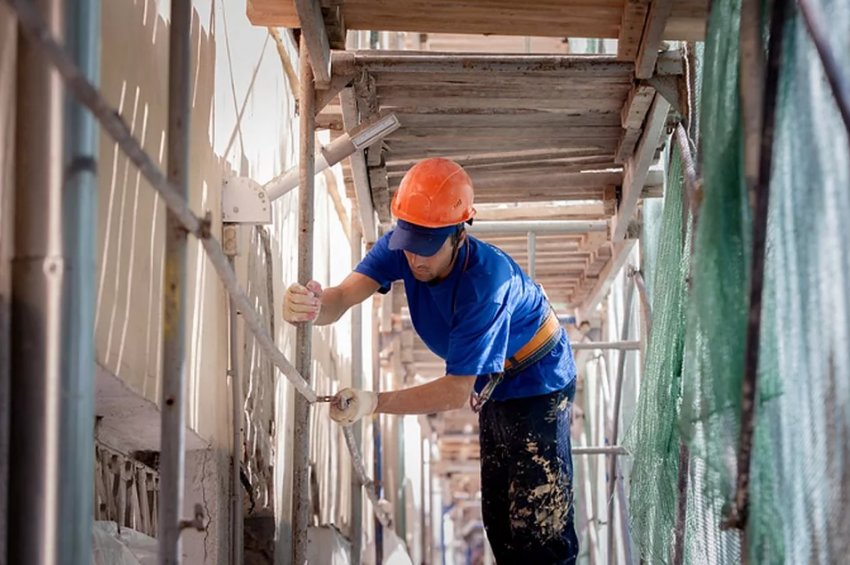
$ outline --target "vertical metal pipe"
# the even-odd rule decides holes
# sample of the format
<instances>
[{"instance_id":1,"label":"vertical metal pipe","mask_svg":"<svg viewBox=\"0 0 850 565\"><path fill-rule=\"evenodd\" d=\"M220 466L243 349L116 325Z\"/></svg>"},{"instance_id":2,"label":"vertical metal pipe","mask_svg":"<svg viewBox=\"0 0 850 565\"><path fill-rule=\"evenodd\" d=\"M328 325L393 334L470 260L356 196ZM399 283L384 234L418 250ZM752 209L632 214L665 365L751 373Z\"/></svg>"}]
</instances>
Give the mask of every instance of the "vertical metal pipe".
<instances>
[{"instance_id":1,"label":"vertical metal pipe","mask_svg":"<svg viewBox=\"0 0 850 565\"><path fill-rule=\"evenodd\" d=\"M238 309L236 301L231 297L229 307L229 348L230 366L229 373L231 381L232 391L233 449L231 476L231 565L241 565L242 561L243 531L243 515L242 488L240 475L243 446L242 434L243 418L242 410L243 400L242 383L239 371ZM229 260L231 268L235 269L235 258L230 255Z\"/></svg>"},{"instance_id":2,"label":"vertical metal pipe","mask_svg":"<svg viewBox=\"0 0 850 565\"><path fill-rule=\"evenodd\" d=\"M608 540L608 561L610 565L615 564L614 507L614 498L618 472L617 455L613 454L608 457L608 489L607 493L609 533ZM620 405L622 396L621 391L624 379L626 351L621 351L618 360L617 380L614 390L614 403L611 426L612 433L610 439L611 445L616 445L618 440L619 420ZM632 304L635 287L630 280L627 284L623 321L621 328L621 342L628 339L632 308ZM625 531L623 537L623 545L630 542L625 536Z\"/></svg>"},{"instance_id":3,"label":"vertical metal pipe","mask_svg":"<svg viewBox=\"0 0 850 565\"><path fill-rule=\"evenodd\" d=\"M99 128L92 114L70 94L66 103L66 144L64 206L64 239L66 247L63 374L60 439L61 452L60 461L61 507L59 536L63 563L91 564L91 533L93 516L94 428L94 391L95 361L94 327L96 282L97 187L96 166ZM67 4L66 26L68 50L81 72L94 84L99 84L100 64L100 0L84 0Z\"/></svg>"},{"instance_id":4,"label":"vertical metal pipe","mask_svg":"<svg viewBox=\"0 0 850 565\"><path fill-rule=\"evenodd\" d=\"M180 535L180 520L183 504L185 452L185 307L187 240L187 232L173 212L168 211L166 217L162 353L160 488L158 523L159 533L159 562L163 565L177 565L181 562ZM169 39L168 157L167 168L168 179L180 192L184 200L189 198L189 137L191 82L191 53L190 49L192 4L190 0L172 0Z\"/></svg>"},{"instance_id":5,"label":"vertical metal pipe","mask_svg":"<svg viewBox=\"0 0 850 565\"><path fill-rule=\"evenodd\" d=\"M58 565L62 552L59 524L61 439L63 290L64 272L62 185L63 145L62 137L64 93L59 76L35 44L22 37L19 42L16 141L15 250L12 264L10 364L11 373L10 454L8 517L8 562L41 565ZM50 29L58 38L64 35L64 2L57 0L39 0L36 4Z\"/></svg>"},{"instance_id":6,"label":"vertical metal pipe","mask_svg":"<svg viewBox=\"0 0 850 565\"><path fill-rule=\"evenodd\" d=\"M428 451L428 441L421 435L419 440L420 450L420 504L421 504L419 516L420 526L420 539L421 555L420 557L421 563L427 563L427 529L426 525L427 515L427 486L426 477L428 477L430 470L430 454Z\"/></svg>"},{"instance_id":7,"label":"vertical metal pipe","mask_svg":"<svg viewBox=\"0 0 850 565\"><path fill-rule=\"evenodd\" d=\"M306 45L302 36L300 44L300 165L299 198L298 281L305 286L312 279L315 164L315 85ZM309 453L310 439L309 412L310 402L299 394L295 399L294 422L294 442L293 465L294 469L292 521L293 541L293 565L307 565L307 530L309 523ZM311 364L311 345L312 323L302 323L297 327L296 342L295 367L308 384L312 387Z\"/></svg>"},{"instance_id":8,"label":"vertical metal pipe","mask_svg":"<svg viewBox=\"0 0 850 565\"><path fill-rule=\"evenodd\" d=\"M378 497L383 498L382 456L381 441L381 416L375 416L372 423L373 441L373 474ZM373 361L372 365L373 389L376 393L380 391L380 348L379 319L375 310L373 313L372 334L373 349L372 354ZM375 540L375 564L383 564L383 526L376 517L374 522Z\"/></svg>"},{"instance_id":9,"label":"vertical metal pipe","mask_svg":"<svg viewBox=\"0 0 850 565\"><path fill-rule=\"evenodd\" d=\"M687 531L687 500L689 481L689 449L683 438L679 438L679 451L677 483L677 497L676 520L674 528L673 555L673 565L683 565L685 555L685 542ZM685 175L685 187L687 187L689 176L695 176L695 167L689 152L689 146L683 125L679 124L677 128L676 136ZM683 253L687 242L689 207L691 219L691 234L695 233L698 207L689 197L687 189L683 195L683 208L682 241ZM691 250L693 250L693 234L691 240ZM690 290L690 275L688 281L688 290Z\"/></svg>"},{"instance_id":10,"label":"vertical metal pipe","mask_svg":"<svg viewBox=\"0 0 850 565\"><path fill-rule=\"evenodd\" d=\"M532 280L536 280L536 232L529 232L527 236L528 275Z\"/></svg>"},{"instance_id":11,"label":"vertical metal pipe","mask_svg":"<svg viewBox=\"0 0 850 565\"><path fill-rule=\"evenodd\" d=\"M351 531L351 565L360 565L362 555L363 533L363 490L358 477L352 472L351 481L351 513L350 517ZM352 316L351 320L352 328L352 388L363 389L363 341L362 337L363 325L362 306L358 304L352 307ZM351 258L352 268L356 267L362 259L362 230L360 226L357 205L352 208L351 221ZM352 427L355 443L360 453L363 453L363 424L359 419Z\"/></svg>"},{"instance_id":12,"label":"vertical metal pipe","mask_svg":"<svg viewBox=\"0 0 850 565\"><path fill-rule=\"evenodd\" d=\"M677 480L677 501L676 520L674 532L674 546L673 565L683 565L685 556L685 544L687 529L687 501L689 477L689 466L690 462L688 445L682 440L680 440L679 449L679 468Z\"/></svg>"},{"instance_id":13,"label":"vertical metal pipe","mask_svg":"<svg viewBox=\"0 0 850 565\"><path fill-rule=\"evenodd\" d=\"M0 11L0 66L6 73L0 76L0 129L0 486L0 530L0 563L7 557L9 456L10 396L11 286L14 222L15 215L14 204L14 138L16 123L15 97L17 70L18 25L9 8L3 7Z\"/></svg>"}]
</instances>

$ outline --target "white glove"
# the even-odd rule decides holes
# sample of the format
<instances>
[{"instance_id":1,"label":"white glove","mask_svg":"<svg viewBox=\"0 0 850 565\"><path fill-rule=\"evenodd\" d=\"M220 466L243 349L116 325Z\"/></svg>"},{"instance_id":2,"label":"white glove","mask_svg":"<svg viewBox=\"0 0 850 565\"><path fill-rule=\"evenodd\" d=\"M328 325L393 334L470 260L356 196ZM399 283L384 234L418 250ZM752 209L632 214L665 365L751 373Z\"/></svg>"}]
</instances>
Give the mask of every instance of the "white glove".
<instances>
[{"instance_id":1,"label":"white glove","mask_svg":"<svg viewBox=\"0 0 850 565\"><path fill-rule=\"evenodd\" d=\"M321 309L322 287L318 282L310 280L306 286L296 283L289 286L285 293L283 303L283 316L284 320L290 323L307 322L315 321L318 317Z\"/></svg>"},{"instance_id":2,"label":"white glove","mask_svg":"<svg viewBox=\"0 0 850 565\"><path fill-rule=\"evenodd\" d=\"M350 388L346 388L337 393L336 398L330 405L330 417L339 424L345 426L349 425L362 418L375 412L378 402L378 393L370 391L366 391Z\"/></svg>"}]
</instances>

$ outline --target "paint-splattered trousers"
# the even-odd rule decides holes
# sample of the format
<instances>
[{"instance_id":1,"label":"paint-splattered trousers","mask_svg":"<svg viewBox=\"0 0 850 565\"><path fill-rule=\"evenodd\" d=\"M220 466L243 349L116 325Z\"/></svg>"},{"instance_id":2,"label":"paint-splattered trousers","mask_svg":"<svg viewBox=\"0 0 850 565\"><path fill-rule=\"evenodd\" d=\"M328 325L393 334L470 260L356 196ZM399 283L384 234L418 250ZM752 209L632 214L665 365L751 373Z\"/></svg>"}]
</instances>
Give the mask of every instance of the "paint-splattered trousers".
<instances>
[{"instance_id":1,"label":"paint-splattered trousers","mask_svg":"<svg viewBox=\"0 0 850 565\"><path fill-rule=\"evenodd\" d=\"M527 564L532 565L574 565L579 549L574 523L570 421L571 404L575 393L575 383L559 391L540 396L502 401L488 401L479 414L483 519L497 565Z\"/></svg>"}]
</instances>

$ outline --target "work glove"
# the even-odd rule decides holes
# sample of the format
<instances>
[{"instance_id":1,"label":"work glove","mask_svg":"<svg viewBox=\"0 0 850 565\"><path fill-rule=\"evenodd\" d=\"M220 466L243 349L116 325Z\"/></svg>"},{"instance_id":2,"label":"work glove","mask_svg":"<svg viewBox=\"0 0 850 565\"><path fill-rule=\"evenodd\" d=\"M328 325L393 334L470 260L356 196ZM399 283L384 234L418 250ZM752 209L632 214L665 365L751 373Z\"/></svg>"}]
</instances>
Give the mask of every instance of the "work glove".
<instances>
[{"instance_id":1,"label":"work glove","mask_svg":"<svg viewBox=\"0 0 850 565\"><path fill-rule=\"evenodd\" d=\"M378 393L370 391L366 391L350 388L344 388L336 396L335 400L330 405L330 417L339 424L345 426L349 425L366 416L374 413L377 407L378 401Z\"/></svg>"},{"instance_id":2,"label":"work glove","mask_svg":"<svg viewBox=\"0 0 850 565\"><path fill-rule=\"evenodd\" d=\"M290 323L307 322L315 321L318 317L321 309L321 299L323 290L319 283L311 280L306 286L296 283L289 286L285 293L283 303L283 316L284 320Z\"/></svg>"}]
</instances>

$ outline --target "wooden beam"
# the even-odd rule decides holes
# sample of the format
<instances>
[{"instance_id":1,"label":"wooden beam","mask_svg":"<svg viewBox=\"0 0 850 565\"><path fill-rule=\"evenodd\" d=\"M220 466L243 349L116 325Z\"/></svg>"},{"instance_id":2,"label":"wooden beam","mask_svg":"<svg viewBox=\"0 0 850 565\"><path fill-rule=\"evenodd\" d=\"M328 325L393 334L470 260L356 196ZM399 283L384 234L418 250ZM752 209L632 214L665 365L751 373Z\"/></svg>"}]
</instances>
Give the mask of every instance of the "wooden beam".
<instances>
[{"instance_id":1,"label":"wooden beam","mask_svg":"<svg viewBox=\"0 0 850 565\"><path fill-rule=\"evenodd\" d=\"M540 162L552 159L563 160L567 162L601 156L600 151L593 149L562 149L558 150L544 149L524 150L500 152L489 151L477 153L457 154L445 154L465 168L469 168L508 164L520 164ZM388 170L395 172L404 172L416 163L418 159L408 160L398 159L390 155L388 159Z\"/></svg>"},{"instance_id":2,"label":"wooden beam","mask_svg":"<svg viewBox=\"0 0 850 565\"><path fill-rule=\"evenodd\" d=\"M598 279L581 305L577 308L575 316L579 322L589 319L595 309L607 293L614 279L619 273L626 262L637 240L632 239L614 243L612 255L599 274Z\"/></svg>"},{"instance_id":3,"label":"wooden beam","mask_svg":"<svg viewBox=\"0 0 850 565\"><path fill-rule=\"evenodd\" d=\"M655 94L654 88L644 83L638 83L630 92L621 112L621 125L623 132L615 154L615 163L624 164L633 153L642 132L644 122Z\"/></svg>"},{"instance_id":4,"label":"wooden beam","mask_svg":"<svg viewBox=\"0 0 850 565\"><path fill-rule=\"evenodd\" d=\"M354 78L354 75L341 75L333 77L327 89L321 90L317 90L315 96L316 100L315 105L316 113L317 117L323 110L327 106L338 96L340 92L350 84Z\"/></svg>"},{"instance_id":5,"label":"wooden beam","mask_svg":"<svg viewBox=\"0 0 850 565\"><path fill-rule=\"evenodd\" d=\"M624 99L628 92L628 87L621 87L619 91L608 96L593 95L591 91L585 97L562 97L556 93L547 95L531 93L521 93L497 92L487 96L475 96L471 93L453 92L434 92L430 94L411 90L401 90L391 93L379 93L381 105L385 107L415 107L461 111L486 109L519 110L533 109L557 112L616 112L620 110Z\"/></svg>"},{"instance_id":6,"label":"wooden beam","mask_svg":"<svg viewBox=\"0 0 850 565\"><path fill-rule=\"evenodd\" d=\"M332 52L333 73L348 74L364 69L373 74L413 73L439 74L459 74L468 78L471 73L491 78L495 75L524 75L572 78L628 77L633 73L634 65L629 62L617 61L613 55L502 55L457 53L385 52L374 50Z\"/></svg>"},{"instance_id":7,"label":"wooden beam","mask_svg":"<svg viewBox=\"0 0 850 565\"><path fill-rule=\"evenodd\" d=\"M659 53L656 63L655 70L656 76L685 75L685 61L681 50L672 49Z\"/></svg>"},{"instance_id":8,"label":"wooden beam","mask_svg":"<svg viewBox=\"0 0 850 565\"><path fill-rule=\"evenodd\" d=\"M324 112L319 113L316 117L315 125L316 129L326 129L338 132L344 131L343 119L338 106L332 106L331 108L327 108Z\"/></svg>"},{"instance_id":9,"label":"wooden beam","mask_svg":"<svg viewBox=\"0 0 850 565\"><path fill-rule=\"evenodd\" d=\"M494 151L506 152L523 150L546 149L554 150L561 149L584 149L593 150L600 154L613 154L619 142L619 138L603 137L568 139L491 139L487 140L475 139L445 139L437 142L432 138L417 140L386 140L385 143L389 146L390 152L388 159L415 158L422 156L427 152L438 153L444 156L455 153L466 153L484 149Z\"/></svg>"},{"instance_id":10,"label":"wooden beam","mask_svg":"<svg viewBox=\"0 0 850 565\"><path fill-rule=\"evenodd\" d=\"M642 38L635 62L635 77L639 79L646 79L653 76L667 21L673 6L673 0L652 0L650 5Z\"/></svg>"},{"instance_id":11,"label":"wooden beam","mask_svg":"<svg viewBox=\"0 0 850 565\"><path fill-rule=\"evenodd\" d=\"M584 126L564 127L557 125L552 126L504 127L459 127L455 126L433 127L403 127L388 136L386 140L430 140L434 139L439 143L443 138L452 139L474 138L479 139L504 138L515 139L572 139L609 137L616 138L620 137L621 129L619 125L597 126Z\"/></svg>"},{"instance_id":12,"label":"wooden beam","mask_svg":"<svg viewBox=\"0 0 850 565\"><path fill-rule=\"evenodd\" d=\"M321 9L320 0L294 0L296 10L302 34L307 47L317 89L326 89L330 86L331 78L331 59L329 41L324 22L324 18Z\"/></svg>"},{"instance_id":13,"label":"wooden beam","mask_svg":"<svg viewBox=\"0 0 850 565\"><path fill-rule=\"evenodd\" d=\"M624 239L628 225L637 208L648 173L665 126L670 105L664 98L656 94L653 101L637 151L627 162L624 168L624 178L622 188L622 195L612 238L614 242L619 242Z\"/></svg>"},{"instance_id":14,"label":"wooden beam","mask_svg":"<svg viewBox=\"0 0 850 565\"><path fill-rule=\"evenodd\" d=\"M474 181L476 189L497 189L501 188L518 189L541 187L552 187L557 190L567 190L573 188L589 188L607 185L620 185L623 181L623 172L601 172L560 173L539 175L530 174L516 175L503 174L496 177L479 178Z\"/></svg>"},{"instance_id":15,"label":"wooden beam","mask_svg":"<svg viewBox=\"0 0 850 565\"><path fill-rule=\"evenodd\" d=\"M427 113L420 111L409 113L401 112L402 108L395 107L393 110L403 128L419 128L423 129L448 127L463 128L500 128L523 127L581 127L614 126L620 125L619 112L577 114L569 113L556 113L532 110L522 113L512 112L496 113L496 109L485 109L480 113L439 112Z\"/></svg>"},{"instance_id":16,"label":"wooden beam","mask_svg":"<svg viewBox=\"0 0 850 565\"><path fill-rule=\"evenodd\" d=\"M330 3L325 0L321 0L321 9L330 48L342 50L346 49L346 32L343 14L342 13L341 5Z\"/></svg>"},{"instance_id":17,"label":"wooden beam","mask_svg":"<svg viewBox=\"0 0 850 565\"><path fill-rule=\"evenodd\" d=\"M618 44L617 59L624 61L633 61L636 59L644 29L649 5L649 0L626 0L623 11L618 39Z\"/></svg>"},{"instance_id":18,"label":"wooden beam","mask_svg":"<svg viewBox=\"0 0 850 565\"><path fill-rule=\"evenodd\" d=\"M362 150L356 152L349 157L354 187L357 198L360 219L364 240L368 243L375 243L378 237L377 224L375 220L374 208L371 197L371 191L364 154ZM340 94L343 122L345 129L350 130L358 126L356 100L353 88L344 88Z\"/></svg>"}]
</instances>

